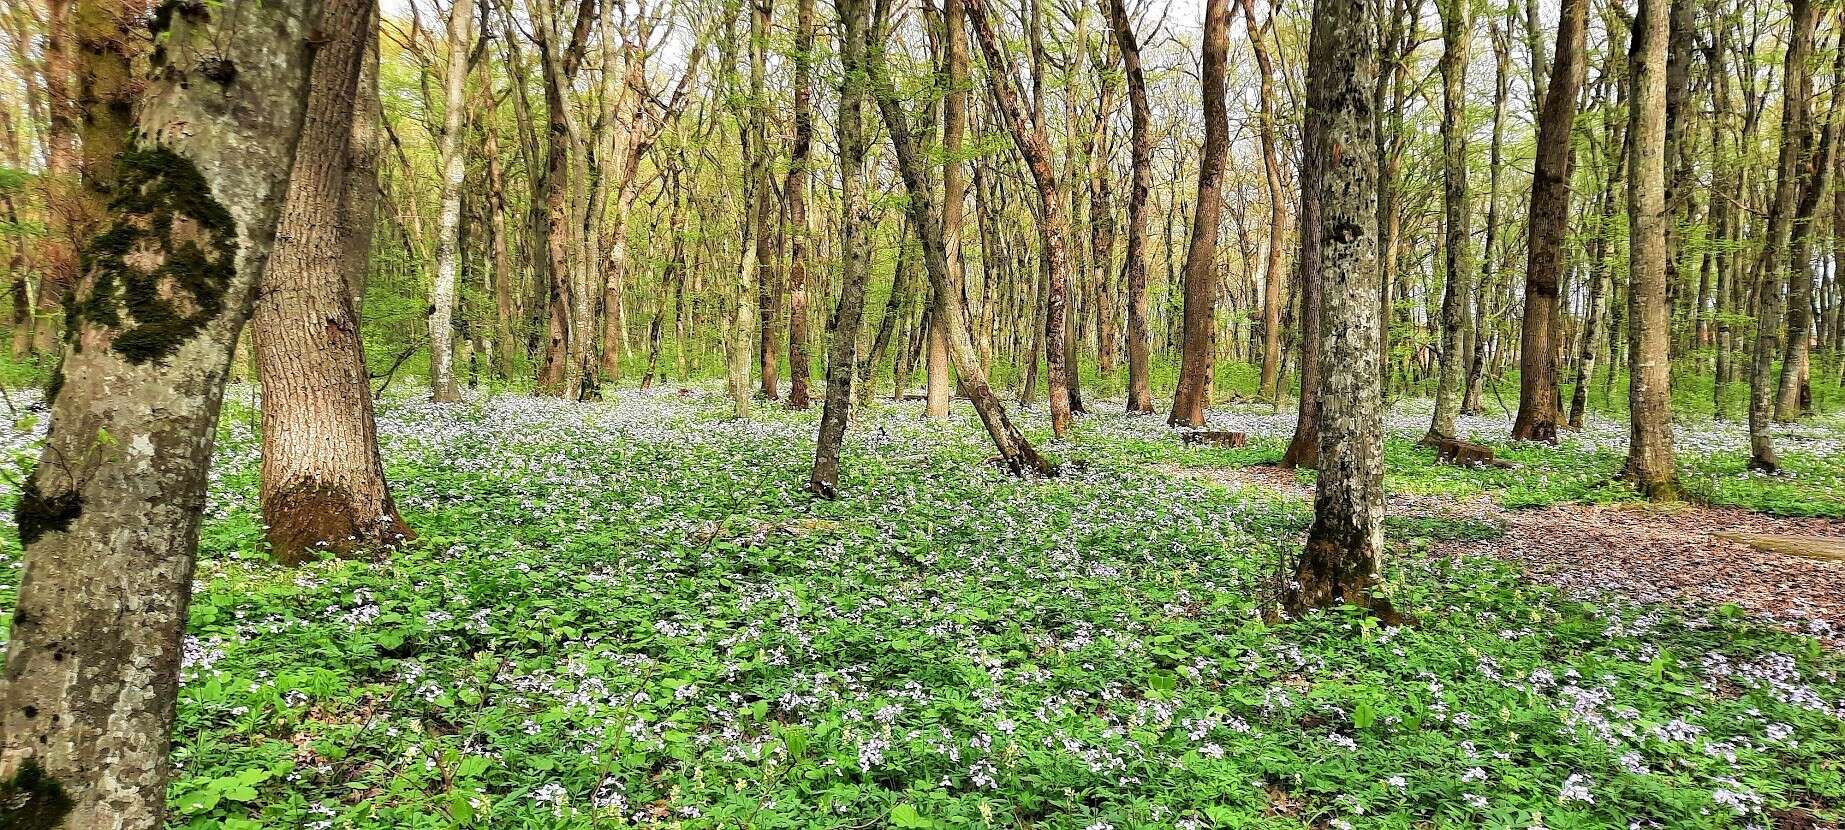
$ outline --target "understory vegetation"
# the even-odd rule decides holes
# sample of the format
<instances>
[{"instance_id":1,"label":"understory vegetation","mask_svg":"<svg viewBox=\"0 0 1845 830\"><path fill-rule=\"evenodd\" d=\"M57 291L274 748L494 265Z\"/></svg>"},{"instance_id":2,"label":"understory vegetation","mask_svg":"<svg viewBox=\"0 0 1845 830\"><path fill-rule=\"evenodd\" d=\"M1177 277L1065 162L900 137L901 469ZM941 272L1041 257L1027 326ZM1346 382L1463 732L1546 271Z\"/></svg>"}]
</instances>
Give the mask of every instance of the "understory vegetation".
<instances>
[{"instance_id":1,"label":"understory vegetation","mask_svg":"<svg viewBox=\"0 0 1845 830\"><path fill-rule=\"evenodd\" d=\"M1065 463L1061 478L1017 481L984 463L989 448L970 413L927 422L908 404L875 403L856 412L838 501L815 500L802 492L816 415L766 408L752 421L728 420L728 399L702 389L622 393L598 405L501 395L447 405L387 398L378 414L387 469L416 540L379 561L324 560L293 569L270 562L257 505L257 443L244 390L234 386L220 434L182 672L170 826L183 828L718 827L1071 828L1774 827L1791 817L1837 822L1844 793L1841 660L1815 638L1753 623L1735 608L1632 605L1615 596L1563 596L1490 557L1433 555L1432 542L1493 537L1492 523L1391 517L1386 592L1420 624L1387 629L1357 610L1265 624L1279 566L1297 547L1311 509L1269 490L1212 484L1181 472L1244 466L1277 457L1294 415L1214 410L1211 421L1252 433L1246 449L1186 449L1154 418L1095 414L1046 449ZM1598 421L1559 447L1505 447L1520 471L1437 466L1410 442L1423 417L1412 402L1390 421L1389 489L1494 499L1508 505L1632 498L1608 480L1621 461L1620 425ZM1713 500L1792 514L1841 515L1839 423L1826 419L1781 434L1792 476L1769 483L1743 474L1732 437L1684 434L1686 477ZM8 533L0 606L11 608L18 550Z\"/></svg>"}]
</instances>

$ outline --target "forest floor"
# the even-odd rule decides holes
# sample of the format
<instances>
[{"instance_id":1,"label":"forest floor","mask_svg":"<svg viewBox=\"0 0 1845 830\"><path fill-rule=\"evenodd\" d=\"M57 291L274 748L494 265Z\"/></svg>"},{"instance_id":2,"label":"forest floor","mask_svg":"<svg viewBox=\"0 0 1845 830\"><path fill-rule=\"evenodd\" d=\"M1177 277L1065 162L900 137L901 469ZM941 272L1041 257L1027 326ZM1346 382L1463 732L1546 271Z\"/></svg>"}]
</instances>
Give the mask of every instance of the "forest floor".
<instances>
[{"instance_id":1,"label":"forest floor","mask_svg":"<svg viewBox=\"0 0 1845 830\"><path fill-rule=\"evenodd\" d=\"M1589 504L1571 503L1511 509L1484 495L1461 497L1400 492L1389 495L1387 513L1396 517L1437 523L1486 522L1504 530L1494 538L1445 540L1432 549L1443 556L1490 555L1521 566L1528 577L1588 600L1612 591L1633 603L1735 604L1755 618L1818 637L1835 649L1845 645L1845 522L1830 519L1776 517L1732 507L1679 504L1658 506L1642 503ZM1311 504L1312 488L1291 471L1259 464L1245 468L1191 469L1175 466L1174 471L1231 486L1268 488Z\"/></svg>"},{"instance_id":2,"label":"forest floor","mask_svg":"<svg viewBox=\"0 0 1845 830\"><path fill-rule=\"evenodd\" d=\"M794 414L764 402L750 421L729 420L725 399L707 390L623 392L595 405L501 395L441 406L397 397L380 404L380 437L397 501L419 538L375 561L321 561L290 569L269 561L258 508L254 389L233 387L214 465L182 675L172 795L175 828L785 828L917 828L1379 830L1458 826L1518 828L1813 828L1845 819L1845 656L1823 644L1837 618L1839 564L1712 544L1708 528L1835 535L1845 508L1845 425L1830 419L1780 430L1788 478L1749 476L1727 425L1681 429L1685 482L1709 504L1678 515L1642 510L1616 481L1624 429L1599 420L1554 448L1507 445L1498 418L1462 422L1519 469L1441 466L1413 443L1426 424L1426 405L1400 404L1388 424L1386 591L1419 625L1381 629L1366 615L1337 610L1269 626L1261 618L1311 517L1303 478L1272 471L1293 415L1235 406L1212 412L1212 427L1250 432L1249 447L1191 449L1154 417L1083 416L1067 440L1049 441L1039 409L1021 419L1066 472L1052 480L1012 480L985 463L991 448L963 405L947 423L923 420L915 404L864 406L848 432L839 500L819 502L803 492L818 410ZM19 548L0 541L0 611L12 606ZM25 418L7 441L24 458L41 426Z\"/></svg>"}]
</instances>

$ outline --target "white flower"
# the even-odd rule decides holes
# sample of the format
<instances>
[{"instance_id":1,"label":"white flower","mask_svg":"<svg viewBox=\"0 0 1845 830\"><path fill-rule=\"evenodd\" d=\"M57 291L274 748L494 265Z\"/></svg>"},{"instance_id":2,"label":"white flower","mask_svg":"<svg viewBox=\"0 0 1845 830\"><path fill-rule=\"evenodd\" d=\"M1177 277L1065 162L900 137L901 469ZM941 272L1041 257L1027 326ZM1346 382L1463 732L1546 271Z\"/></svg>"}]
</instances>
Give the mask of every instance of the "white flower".
<instances>
[{"instance_id":1,"label":"white flower","mask_svg":"<svg viewBox=\"0 0 1845 830\"><path fill-rule=\"evenodd\" d=\"M1589 781L1580 773L1572 773L1564 783L1559 796L1560 800L1571 801L1579 801L1587 803L1593 803L1593 796L1589 789Z\"/></svg>"}]
</instances>

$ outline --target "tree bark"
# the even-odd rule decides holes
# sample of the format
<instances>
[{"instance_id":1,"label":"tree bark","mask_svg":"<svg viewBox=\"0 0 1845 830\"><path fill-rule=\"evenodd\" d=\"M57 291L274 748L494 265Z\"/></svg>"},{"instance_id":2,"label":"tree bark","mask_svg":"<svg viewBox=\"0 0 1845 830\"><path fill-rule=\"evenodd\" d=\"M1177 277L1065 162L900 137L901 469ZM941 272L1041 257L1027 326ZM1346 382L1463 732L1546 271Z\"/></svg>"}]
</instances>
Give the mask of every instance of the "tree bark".
<instances>
[{"instance_id":1,"label":"tree bark","mask_svg":"<svg viewBox=\"0 0 1845 830\"><path fill-rule=\"evenodd\" d=\"M1322 158L1309 164L1324 171L1315 183L1325 233L1317 235L1323 277L1318 424L1319 468L1315 492L1315 517L1283 602L1294 613L1341 604L1369 607L1393 623L1388 601L1372 594L1381 577L1383 501L1382 402L1377 365L1380 340L1377 261L1377 178L1372 84L1377 70L1376 43L1370 31L1378 0L1315 0L1307 104L1324 126L1306 152Z\"/></svg>"},{"instance_id":2,"label":"tree bark","mask_svg":"<svg viewBox=\"0 0 1845 830\"><path fill-rule=\"evenodd\" d=\"M1528 253L1520 350L1520 401L1511 436L1516 440L1556 442L1556 412L1553 325L1564 262L1563 243L1568 231L1572 157L1571 138L1577 107L1577 99L1585 71L1584 54L1589 0L1563 0L1554 61L1538 128L1538 154L1534 168L1528 227Z\"/></svg>"},{"instance_id":3,"label":"tree bark","mask_svg":"<svg viewBox=\"0 0 1845 830\"><path fill-rule=\"evenodd\" d=\"M342 198L350 190L348 157L356 109L371 98L355 85L363 59L348 60L348 52L364 52L373 27L369 20L364 28L341 27L340 36L358 39L359 43L329 42L315 59L305 121L276 230L276 237L253 312L251 330L263 392L262 417L261 503L272 555L285 564L296 564L324 554L349 555L378 551L398 543L410 535L393 504L383 471L356 309L344 269L365 266L366 260L351 258L339 235Z\"/></svg>"},{"instance_id":4,"label":"tree bark","mask_svg":"<svg viewBox=\"0 0 1845 830\"><path fill-rule=\"evenodd\" d=\"M1473 253L1470 226L1471 211L1467 173L1466 76L1472 29L1471 0L1436 0L1442 23L1444 49L1440 60L1444 105L1441 129L1444 151L1444 266L1445 288L1441 305L1438 379L1429 439L1452 439L1456 437L1455 419L1460 408L1465 365L1464 342L1468 334L1468 307L1472 300Z\"/></svg>"},{"instance_id":5,"label":"tree bark","mask_svg":"<svg viewBox=\"0 0 1845 830\"><path fill-rule=\"evenodd\" d=\"M837 492L840 450L846 428L869 269L868 218L863 172L867 150L863 114L866 91L866 57L869 20L866 0L835 0L842 34L839 49L842 71L836 131L839 150L842 220L839 252L843 267L840 297L836 309L826 369L826 387L808 490L821 498L834 498Z\"/></svg>"},{"instance_id":6,"label":"tree bark","mask_svg":"<svg viewBox=\"0 0 1845 830\"><path fill-rule=\"evenodd\" d=\"M1146 211L1151 183L1151 114L1139 47L1124 0L1110 0L1110 17L1117 47L1122 57L1131 117L1131 183L1127 211L1126 246L1122 270L1127 296L1126 348L1128 359L1128 384L1126 409L1129 413L1150 414L1154 411L1149 376L1151 341L1148 322L1147 274L1145 257L1147 216Z\"/></svg>"},{"instance_id":7,"label":"tree bark","mask_svg":"<svg viewBox=\"0 0 1845 830\"><path fill-rule=\"evenodd\" d=\"M49 395L51 425L39 463L24 485L17 512L24 564L0 699L0 780L14 785L0 823L35 815L38 827L155 829L163 824L169 745L196 547L224 381L270 249L302 121L317 39L346 42L342 30L364 25L370 5L363 0L225 0L208 15L187 5L160 19L162 50L153 58L135 122L137 139L119 158L104 230L87 245L87 271L75 288L69 343Z\"/></svg>"},{"instance_id":8,"label":"tree bark","mask_svg":"<svg viewBox=\"0 0 1845 830\"><path fill-rule=\"evenodd\" d=\"M1216 254L1222 204L1223 174L1228 153L1229 131L1225 91L1228 45L1228 0L1206 0L1201 69L1204 119L1204 139L1200 154L1198 186L1192 233L1184 268L1184 318L1181 363L1173 408L1168 419L1169 426L1203 427L1214 360L1215 338L1215 309L1218 297Z\"/></svg>"},{"instance_id":9,"label":"tree bark","mask_svg":"<svg viewBox=\"0 0 1845 830\"><path fill-rule=\"evenodd\" d=\"M1657 501L1678 500L1680 494L1675 467L1670 406L1669 315L1666 299L1666 207L1664 203L1666 53L1669 25L1669 0L1641 0L1633 25L1630 126L1632 156L1628 183L1630 282L1629 294L1630 442L1626 475L1646 498Z\"/></svg>"}]
</instances>

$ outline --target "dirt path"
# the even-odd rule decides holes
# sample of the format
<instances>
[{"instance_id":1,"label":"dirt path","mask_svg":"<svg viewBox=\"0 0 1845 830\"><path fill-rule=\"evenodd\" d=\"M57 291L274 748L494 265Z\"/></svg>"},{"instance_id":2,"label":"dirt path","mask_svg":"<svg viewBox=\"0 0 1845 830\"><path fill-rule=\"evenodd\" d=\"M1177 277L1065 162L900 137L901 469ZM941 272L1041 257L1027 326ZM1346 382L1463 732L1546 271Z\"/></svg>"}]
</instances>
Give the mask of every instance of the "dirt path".
<instances>
[{"instance_id":1,"label":"dirt path","mask_svg":"<svg viewBox=\"0 0 1845 830\"><path fill-rule=\"evenodd\" d=\"M1521 565L1529 577L1578 595L1612 591L1640 602L1689 602L1702 605L1733 603L1758 619L1819 636L1835 646L1845 645L1845 522L1816 519L1782 519L1730 508L1563 504L1539 509L1506 510L1487 498L1460 499L1399 493L1390 495L1389 515L1486 520L1505 527L1504 535L1492 540L1439 543L1436 552L1449 555L1491 555ZM1267 467L1210 470L1188 469L1174 471L1234 486L1254 486L1311 499L1311 489L1299 484L1292 473Z\"/></svg>"}]
</instances>

